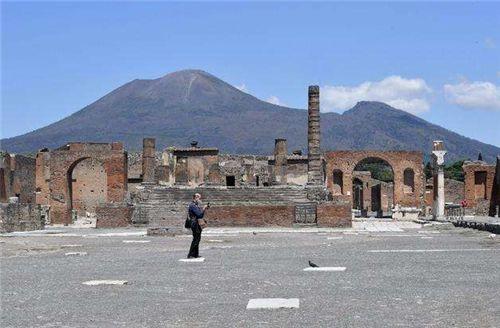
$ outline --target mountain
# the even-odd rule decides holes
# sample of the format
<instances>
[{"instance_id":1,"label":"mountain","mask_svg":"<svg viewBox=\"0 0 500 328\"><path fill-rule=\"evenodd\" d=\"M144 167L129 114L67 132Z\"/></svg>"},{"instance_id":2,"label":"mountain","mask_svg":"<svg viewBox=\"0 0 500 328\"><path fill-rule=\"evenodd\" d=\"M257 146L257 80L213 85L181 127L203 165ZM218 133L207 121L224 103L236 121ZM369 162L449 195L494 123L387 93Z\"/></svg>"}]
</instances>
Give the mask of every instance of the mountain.
<instances>
[{"instance_id":1,"label":"mountain","mask_svg":"<svg viewBox=\"0 0 500 328\"><path fill-rule=\"evenodd\" d=\"M183 70L152 80L134 80L118 88L86 107L64 119L26 134L1 140L1 149L16 153L34 152L42 147L55 148L71 141L105 142L123 141L129 150L141 150L143 137L156 137L158 149L170 146L187 146L191 140L198 140L200 146L217 146L223 153L268 154L272 153L275 138L282 137L287 138L289 150L307 149L307 111L275 105L260 100L201 70ZM485 161L492 161L500 152L500 148L467 138L426 121L408 113L391 107L383 103L363 101L342 114L321 113L322 149L421 150L428 155L433 140L443 140L449 152L448 159L476 158L480 150ZM305 86L304 97L307 91Z\"/></svg>"}]
</instances>

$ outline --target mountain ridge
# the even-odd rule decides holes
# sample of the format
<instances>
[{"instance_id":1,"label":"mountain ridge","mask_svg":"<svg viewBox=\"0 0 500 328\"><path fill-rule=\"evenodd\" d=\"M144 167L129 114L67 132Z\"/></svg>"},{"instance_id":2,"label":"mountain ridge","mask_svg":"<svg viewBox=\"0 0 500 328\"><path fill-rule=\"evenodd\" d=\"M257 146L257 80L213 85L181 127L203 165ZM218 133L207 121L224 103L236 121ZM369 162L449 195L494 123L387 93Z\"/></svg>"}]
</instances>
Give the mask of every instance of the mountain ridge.
<instances>
[{"instance_id":1,"label":"mountain ridge","mask_svg":"<svg viewBox=\"0 0 500 328\"><path fill-rule=\"evenodd\" d=\"M122 141L129 150L141 150L143 137L156 137L158 149L170 146L187 146L191 140L198 140L201 146L217 147L224 153L242 153L267 154L272 153L275 138L287 138L289 151L296 149L307 150L307 110L280 106L265 102L202 70L182 70L154 79L135 79L122 85L78 111L56 122L22 135L1 140L0 149L16 153L34 152L43 147L55 148L71 141L101 142ZM321 113L322 150L358 150L362 149L381 150L419 150L429 155L433 140L443 140L448 151L448 160L476 158L478 152L482 152L484 159L491 162L500 152L500 148L465 137L384 103L371 101L362 101L343 113Z\"/></svg>"}]
</instances>

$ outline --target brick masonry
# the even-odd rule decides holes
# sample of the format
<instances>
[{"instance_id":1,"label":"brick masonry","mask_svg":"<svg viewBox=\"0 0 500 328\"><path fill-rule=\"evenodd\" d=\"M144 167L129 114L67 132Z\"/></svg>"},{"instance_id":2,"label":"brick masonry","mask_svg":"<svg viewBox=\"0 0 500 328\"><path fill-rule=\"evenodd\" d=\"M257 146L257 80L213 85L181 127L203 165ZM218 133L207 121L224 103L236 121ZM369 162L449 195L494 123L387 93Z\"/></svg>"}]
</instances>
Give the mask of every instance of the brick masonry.
<instances>
[{"instance_id":1,"label":"brick masonry","mask_svg":"<svg viewBox=\"0 0 500 328\"><path fill-rule=\"evenodd\" d=\"M132 220L133 212L134 208L125 204L107 204L103 205L96 206L96 228L105 228L126 227L132 224Z\"/></svg>"},{"instance_id":2,"label":"brick masonry","mask_svg":"<svg viewBox=\"0 0 500 328\"><path fill-rule=\"evenodd\" d=\"M352 189L353 173L357 164L363 160L369 158L375 158L385 160L391 167L394 174L394 205L398 204L402 206L423 207L424 203L423 195L424 191L423 153L415 151L332 151L325 153L326 169L326 181L327 187L334 193L339 191L334 188L333 175L334 170L338 170L342 172L342 195L352 195ZM404 173L406 169L412 170L414 174L413 185L413 191L405 188Z\"/></svg>"},{"instance_id":3,"label":"brick masonry","mask_svg":"<svg viewBox=\"0 0 500 328\"><path fill-rule=\"evenodd\" d=\"M351 227L352 225L351 207L350 196L343 196L341 197L335 197L334 203L325 203L317 205L317 225L320 227Z\"/></svg>"},{"instance_id":4,"label":"brick masonry","mask_svg":"<svg viewBox=\"0 0 500 328\"><path fill-rule=\"evenodd\" d=\"M463 170L465 175L464 183L465 181L465 198L467 202L467 207L473 210L474 214L483 216L488 215L494 215L496 210L495 207L499 204L498 193L499 185L495 183L496 179L496 166L488 164L482 161L466 161L463 166Z\"/></svg>"},{"instance_id":5,"label":"brick masonry","mask_svg":"<svg viewBox=\"0 0 500 328\"><path fill-rule=\"evenodd\" d=\"M82 161L91 159L103 166L106 177L106 190L103 202L108 203L120 203L124 201L127 190L127 155L121 143L69 143L69 144L51 151L48 155L46 150L39 152L37 156L36 172L37 180L37 204L43 204L47 201L50 206L51 223L68 224L72 223L73 195L73 170ZM91 179L87 181L79 181L83 184L92 185Z\"/></svg>"}]
</instances>

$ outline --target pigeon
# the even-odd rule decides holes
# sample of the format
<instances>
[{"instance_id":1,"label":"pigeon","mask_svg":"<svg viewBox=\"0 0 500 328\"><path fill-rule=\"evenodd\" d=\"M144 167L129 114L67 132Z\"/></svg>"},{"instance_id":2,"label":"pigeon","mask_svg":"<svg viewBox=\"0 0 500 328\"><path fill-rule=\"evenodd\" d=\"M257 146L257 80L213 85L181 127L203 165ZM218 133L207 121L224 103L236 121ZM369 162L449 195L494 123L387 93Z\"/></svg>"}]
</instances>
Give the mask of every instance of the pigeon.
<instances>
[{"instance_id":1,"label":"pigeon","mask_svg":"<svg viewBox=\"0 0 500 328\"><path fill-rule=\"evenodd\" d=\"M309 266L312 267L317 267L319 266L309 260Z\"/></svg>"},{"instance_id":2,"label":"pigeon","mask_svg":"<svg viewBox=\"0 0 500 328\"><path fill-rule=\"evenodd\" d=\"M252 235L257 235L257 233L255 232L251 232L254 234Z\"/></svg>"}]
</instances>

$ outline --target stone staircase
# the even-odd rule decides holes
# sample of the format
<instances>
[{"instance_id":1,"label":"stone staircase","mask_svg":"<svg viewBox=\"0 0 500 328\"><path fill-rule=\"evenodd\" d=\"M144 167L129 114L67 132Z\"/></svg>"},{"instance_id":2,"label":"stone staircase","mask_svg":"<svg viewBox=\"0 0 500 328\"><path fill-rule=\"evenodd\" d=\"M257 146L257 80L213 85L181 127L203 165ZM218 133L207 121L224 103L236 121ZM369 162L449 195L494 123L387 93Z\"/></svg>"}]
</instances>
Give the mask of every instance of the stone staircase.
<instances>
[{"instance_id":1,"label":"stone staircase","mask_svg":"<svg viewBox=\"0 0 500 328\"><path fill-rule=\"evenodd\" d=\"M177 226L182 224L187 212L187 206L192 199L192 195L196 192L200 193L205 204L210 201L211 206L222 206L239 205L243 206L256 205L262 205L305 204L311 203L307 197L307 192L304 188L292 187L267 187L263 188L249 187L203 187L194 189L188 188L162 187L154 186L147 189L148 196L136 204L132 222L137 225L147 224L150 226Z\"/></svg>"}]
</instances>

